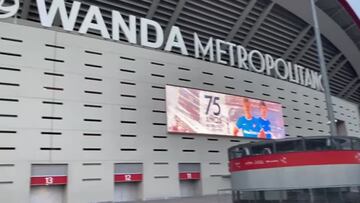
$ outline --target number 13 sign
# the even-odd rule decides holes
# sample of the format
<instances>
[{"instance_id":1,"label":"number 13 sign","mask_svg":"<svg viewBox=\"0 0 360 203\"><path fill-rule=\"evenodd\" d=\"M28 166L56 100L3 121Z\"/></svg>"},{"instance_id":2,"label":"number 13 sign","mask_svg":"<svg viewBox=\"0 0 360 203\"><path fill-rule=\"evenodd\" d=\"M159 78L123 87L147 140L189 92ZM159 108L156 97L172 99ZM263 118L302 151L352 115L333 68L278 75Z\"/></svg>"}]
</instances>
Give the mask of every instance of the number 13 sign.
<instances>
[{"instance_id":1,"label":"number 13 sign","mask_svg":"<svg viewBox=\"0 0 360 203\"><path fill-rule=\"evenodd\" d=\"M34 186L42 186L59 185L66 185L67 183L67 176L33 176L35 177L31 177L31 185Z\"/></svg>"}]
</instances>

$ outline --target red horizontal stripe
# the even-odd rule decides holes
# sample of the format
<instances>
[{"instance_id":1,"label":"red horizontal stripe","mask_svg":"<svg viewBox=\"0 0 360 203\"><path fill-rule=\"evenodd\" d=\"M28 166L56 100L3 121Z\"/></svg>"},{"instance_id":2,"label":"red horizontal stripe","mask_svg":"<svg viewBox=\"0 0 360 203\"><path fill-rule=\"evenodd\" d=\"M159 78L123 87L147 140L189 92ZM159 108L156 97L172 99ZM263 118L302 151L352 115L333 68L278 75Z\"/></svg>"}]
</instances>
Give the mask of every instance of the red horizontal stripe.
<instances>
[{"instance_id":1,"label":"red horizontal stripe","mask_svg":"<svg viewBox=\"0 0 360 203\"><path fill-rule=\"evenodd\" d=\"M201 175L200 172L182 172L180 173L179 174L179 179L182 180L200 180Z\"/></svg>"},{"instance_id":2,"label":"red horizontal stripe","mask_svg":"<svg viewBox=\"0 0 360 203\"><path fill-rule=\"evenodd\" d=\"M39 186L56 185L66 185L67 183L67 176L38 176L34 177L31 177L31 186Z\"/></svg>"},{"instance_id":3,"label":"red horizontal stripe","mask_svg":"<svg viewBox=\"0 0 360 203\"><path fill-rule=\"evenodd\" d=\"M114 182L141 182L143 179L143 175L141 174L115 174L114 177Z\"/></svg>"},{"instance_id":4,"label":"red horizontal stripe","mask_svg":"<svg viewBox=\"0 0 360 203\"><path fill-rule=\"evenodd\" d=\"M270 168L289 167L301 166L314 165L327 165L350 164L360 164L360 151L340 151L333 150L329 151L317 151L297 152L281 153L277 154L263 155L258 155L250 156L234 159L230 161L229 166L230 172L234 172L238 171L260 169Z\"/></svg>"}]
</instances>

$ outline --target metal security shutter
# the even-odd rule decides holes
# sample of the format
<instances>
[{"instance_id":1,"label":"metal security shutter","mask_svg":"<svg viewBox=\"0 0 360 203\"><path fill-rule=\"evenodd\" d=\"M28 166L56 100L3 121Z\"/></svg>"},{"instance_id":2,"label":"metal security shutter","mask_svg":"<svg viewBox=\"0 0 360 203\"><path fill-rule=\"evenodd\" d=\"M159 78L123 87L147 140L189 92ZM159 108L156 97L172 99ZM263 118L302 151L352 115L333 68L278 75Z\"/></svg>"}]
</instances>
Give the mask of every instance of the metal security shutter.
<instances>
[{"instance_id":1,"label":"metal security shutter","mask_svg":"<svg viewBox=\"0 0 360 203\"><path fill-rule=\"evenodd\" d=\"M200 164L198 163L180 163L179 166L179 172L200 172Z\"/></svg>"},{"instance_id":2,"label":"metal security shutter","mask_svg":"<svg viewBox=\"0 0 360 203\"><path fill-rule=\"evenodd\" d=\"M128 183L117 183L115 184L114 199L115 202L131 201L135 201L140 199L139 194L139 184L135 182L130 182Z\"/></svg>"},{"instance_id":3,"label":"metal security shutter","mask_svg":"<svg viewBox=\"0 0 360 203\"><path fill-rule=\"evenodd\" d=\"M130 201L140 200L142 197L141 192L142 188L143 170L143 164L141 163L119 163L114 165L114 180L115 184L114 199L115 202Z\"/></svg>"},{"instance_id":4,"label":"metal security shutter","mask_svg":"<svg viewBox=\"0 0 360 203\"><path fill-rule=\"evenodd\" d=\"M64 194L65 190L64 186L37 186L35 187L31 187L30 194L30 203L66 203Z\"/></svg>"},{"instance_id":5,"label":"metal security shutter","mask_svg":"<svg viewBox=\"0 0 360 203\"><path fill-rule=\"evenodd\" d=\"M31 168L31 178L30 201L32 203L49 203L47 202L56 203L61 203L65 202L65 186L67 183L67 165L63 164L54 165L46 164L34 164Z\"/></svg>"},{"instance_id":6,"label":"metal security shutter","mask_svg":"<svg viewBox=\"0 0 360 203\"><path fill-rule=\"evenodd\" d=\"M32 177L37 176L66 176L67 174L67 165L63 164L54 165L48 164L33 164L31 169L31 173Z\"/></svg>"},{"instance_id":7,"label":"metal security shutter","mask_svg":"<svg viewBox=\"0 0 360 203\"><path fill-rule=\"evenodd\" d=\"M118 163L120 164L115 164L114 173L117 174L142 174L143 172L143 167L142 163Z\"/></svg>"},{"instance_id":8,"label":"metal security shutter","mask_svg":"<svg viewBox=\"0 0 360 203\"><path fill-rule=\"evenodd\" d=\"M180 190L180 194L182 197L186 197L195 196L201 195L201 174L200 163L179 163L179 170Z\"/></svg>"}]
</instances>

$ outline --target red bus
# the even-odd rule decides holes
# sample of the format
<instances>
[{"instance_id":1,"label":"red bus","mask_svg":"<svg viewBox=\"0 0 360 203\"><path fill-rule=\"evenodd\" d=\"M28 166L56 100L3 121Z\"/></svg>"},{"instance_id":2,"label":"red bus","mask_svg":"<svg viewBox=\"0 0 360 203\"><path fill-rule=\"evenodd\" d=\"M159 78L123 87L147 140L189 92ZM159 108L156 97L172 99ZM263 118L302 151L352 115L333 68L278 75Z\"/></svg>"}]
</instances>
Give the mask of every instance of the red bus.
<instances>
[{"instance_id":1,"label":"red bus","mask_svg":"<svg viewBox=\"0 0 360 203\"><path fill-rule=\"evenodd\" d=\"M229 168L231 175L232 193L233 203L252 203L259 202L263 203L272 202L293 203L297 202L308 203L360 203L360 138L355 137L331 136L312 136L310 137L300 137L277 140L269 140L242 144L229 148L228 152L229 158Z\"/></svg>"}]
</instances>

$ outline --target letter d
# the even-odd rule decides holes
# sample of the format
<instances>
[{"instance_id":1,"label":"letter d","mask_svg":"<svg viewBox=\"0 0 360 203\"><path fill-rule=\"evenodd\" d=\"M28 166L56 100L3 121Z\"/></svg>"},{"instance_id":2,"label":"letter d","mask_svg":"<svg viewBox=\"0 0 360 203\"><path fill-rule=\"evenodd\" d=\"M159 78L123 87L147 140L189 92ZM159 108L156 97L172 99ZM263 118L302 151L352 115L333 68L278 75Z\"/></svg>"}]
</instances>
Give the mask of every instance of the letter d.
<instances>
[{"instance_id":1,"label":"letter d","mask_svg":"<svg viewBox=\"0 0 360 203\"><path fill-rule=\"evenodd\" d=\"M152 20L141 18L140 23L141 41L141 45L153 48L158 48L162 46L164 39L164 35L163 30L160 25L160 24ZM150 42L148 38L148 34L149 28L151 25L154 29L155 27L155 40L154 42Z\"/></svg>"}]
</instances>

